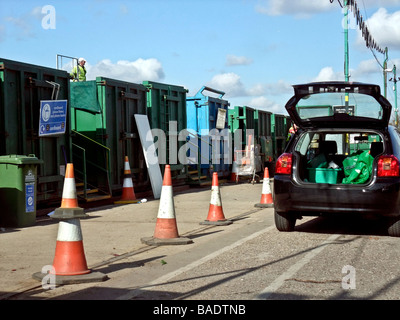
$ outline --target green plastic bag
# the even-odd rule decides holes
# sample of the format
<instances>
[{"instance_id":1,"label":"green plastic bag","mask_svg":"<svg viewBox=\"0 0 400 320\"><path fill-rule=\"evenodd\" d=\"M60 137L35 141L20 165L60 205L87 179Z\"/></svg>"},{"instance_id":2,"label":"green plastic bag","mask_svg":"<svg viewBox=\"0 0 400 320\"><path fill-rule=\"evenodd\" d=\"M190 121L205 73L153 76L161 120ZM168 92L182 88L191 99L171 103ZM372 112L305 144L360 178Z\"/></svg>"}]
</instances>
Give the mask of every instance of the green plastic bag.
<instances>
[{"instance_id":1,"label":"green plastic bag","mask_svg":"<svg viewBox=\"0 0 400 320\"><path fill-rule=\"evenodd\" d=\"M343 160L343 168L345 177L348 177L354 169L357 163L359 156L361 152L356 152L358 153L353 153L348 157Z\"/></svg>"},{"instance_id":2,"label":"green plastic bag","mask_svg":"<svg viewBox=\"0 0 400 320\"><path fill-rule=\"evenodd\" d=\"M345 177L342 181L343 184L361 184L366 182L370 178L372 171L372 164L374 159L369 153L369 151L365 151L360 153L351 155L351 156L346 158L343 162L344 171Z\"/></svg>"}]
</instances>

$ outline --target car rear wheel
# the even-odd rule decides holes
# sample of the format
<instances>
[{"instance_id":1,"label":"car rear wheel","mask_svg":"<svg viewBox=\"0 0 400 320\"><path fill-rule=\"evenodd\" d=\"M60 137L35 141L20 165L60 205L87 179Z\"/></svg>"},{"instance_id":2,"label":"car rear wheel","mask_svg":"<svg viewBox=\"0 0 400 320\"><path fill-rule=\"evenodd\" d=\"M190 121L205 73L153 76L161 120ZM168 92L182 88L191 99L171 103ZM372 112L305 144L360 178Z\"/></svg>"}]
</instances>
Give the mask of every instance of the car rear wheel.
<instances>
[{"instance_id":1,"label":"car rear wheel","mask_svg":"<svg viewBox=\"0 0 400 320\"><path fill-rule=\"evenodd\" d=\"M400 237L400 217L395 217L397 218L389 218L388 232L389 236L396 237Z\"/></svg>"},{"instance_id":2,"label":"car rear wheel","mask_svg":"<svg viewBox=\"0 0 400 320\"><path fill-rule=\"evenodd\" d=\"M286 212L277 212L275 209L274 214L275 225L278 230L281 231L289 232L294 231L296 221L296 217Z\"/></svg>"}]
</instances>

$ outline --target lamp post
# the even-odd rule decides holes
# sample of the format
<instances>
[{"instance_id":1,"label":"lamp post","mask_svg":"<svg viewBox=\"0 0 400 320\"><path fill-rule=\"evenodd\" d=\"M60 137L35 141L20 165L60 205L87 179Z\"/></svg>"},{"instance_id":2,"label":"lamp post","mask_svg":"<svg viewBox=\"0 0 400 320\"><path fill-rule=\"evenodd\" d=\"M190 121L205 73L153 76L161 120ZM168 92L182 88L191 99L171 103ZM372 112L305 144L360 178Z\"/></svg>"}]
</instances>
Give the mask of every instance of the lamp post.
<instances>
[{"instance_id":1,"label":"lamp post","mask_svg":"<svg viewBox=\"0 0 400 320\"><path fill-rule=\"evenodd\" d=\"M348 6L348 0L344 0L344 42L345 56L344 69L345 77L345 81L348 82L349 80L349 52L348 33L348 21L349 23L348 14L349 13Z\"/></svg>"},{"instance_id":2,"label":"lamp post","mask_svg":"<svg viewBox=\"0 0 400 320\"><path fill-rule=\"evenodd\" d=\"M394 89L395 113L395 126L398 127L398 115L397 98L397 82L398 80L399 82L400 78L397 78L396 69L396 65L394 65L392 70L393 74L393 78L390 78L389 81L393 81L394 82L393 91Z\"/></svg>"},{"instance_id":3,"label":"lamp post","mask_svg":"<svg viewBox=\"0 0 400 320\"><path fill-rule=\"evenodd\" d=\"M394 82L393 88L394 94L395 114L395 125L397 128L398 124L398 116L397 97L397 83L400 79L400 78L397 78L396 65L394 65L392 69L384 69L384 74L386 75L388 71L393 73L393 77L388 80ZM386 80L386 77L385 77L385 81ZM385 82L386 85L386 81ZM386 87L385 88L386 90Z\"/></svg>"}]
</instances>

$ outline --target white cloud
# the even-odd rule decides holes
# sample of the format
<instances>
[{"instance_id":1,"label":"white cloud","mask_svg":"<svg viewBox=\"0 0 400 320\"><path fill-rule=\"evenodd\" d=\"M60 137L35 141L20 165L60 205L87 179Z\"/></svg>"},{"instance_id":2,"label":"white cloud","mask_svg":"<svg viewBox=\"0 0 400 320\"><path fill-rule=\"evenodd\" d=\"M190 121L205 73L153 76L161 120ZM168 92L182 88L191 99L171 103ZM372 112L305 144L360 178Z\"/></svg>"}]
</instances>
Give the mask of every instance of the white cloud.
<instances>
[{"instance_id":1,"label":"white cloud","mask_svg":"<svg viewBox=\"0 0 400 320\"><path fill-rule=\"evenodd\" d=\"M211 87L225 92L228 97L253 97L265 95L265 94L274 96L283 94L292 93L292 86L286 82L282 80L278 80L277 82L264 84L259 83L254 85L251 87L247 87L243 84L239 75L235 73L224 73L215 75L207 85Z\"/></svg>"},{"instance_id":2,"label":"white cloud","mask_svg":"<svg viewBox=\"0 0 400 320\"><path fill-rule=\"evenodd\" d=\"M397 6L400 5L400 0L363 0L364 3L366 7L370 7L374 6L383 7Z\"/></svg>"},{"instance_id":3,"label":"white cloud","mask_svg":"<svg viewBox=\"0 0 400 320\"><path fill-rule=\"evenodd\" d=\"M397 77L399 77L400 75L400 58L395 58L397 59L390 59L388 62L387 66L389 70L392 70L394 65L396 65L396 69Z\"/></svg>"},{"instance_id":4,"label":"white cloud","mask_svg":"<svg viewBox=\"0 0 400 320\"><path fill-rule=\"evenodd\" d=\"M383 76L381 68L375 59L362 60L355 69L350 69L349 73L350 81L363 82L376 81L376 79ZM321 69L319 73L315 78L311 80L316 82L321 81L345 81L344 72L342 71L336 72L332 67L328 66ZM396 60L390 60L388 64L388 69L393 68L393 63L400 62Z\"/></svg>"},{"instance_id":5,"label":"white cloud","mask_svg":"<svg viewBox=\"0 0 400 320\"><path fill-rule=\"evenodd\" d=\"M223 97L233 103L232 105L246 105L253 108L265 110L277 113L286 113L284 106L286 99L292 95L293 90L292 86L282 80L280 80L274 83L260 84L256 84L251 87L246 87L243 83L239 75L232 73L222 73L214 76L207 84L208 86L226 93L227 94ZM270 99L270 97L280 100L285 97L284 103L278 103Z\"/></svg>"},{"instance_id":6,"label":"white cloud","mask_svg":"<svg viewBox=\"0 0 400 320\"><path fill-rule=\"evenodd\" d=\"M253 60L244 56L227 55L226 65L229 66L244 65L248 65L252 63L253 61Z\"/></svg>"},{"instance_id":7,"label":"white cloud","mask_svg":"<svg viewBox=\"0 0 400 320\"><path fill-rule=\"evenodd\" d=\"M321 69L317 77L312 80L312 81L316 82L323 81L343 81L344 79L344 74L342 73L335 72L332 67L328 66L330 67L325 67Z\"/></svg>"},{"instance_id":8,"label":"white cloud","mask_svg":"<svg viewBox=\"0 0 400 320\"><path fill-rule=\"evenodd\" d=\"M338 7L332 5L329 1L313 0L295 0L297 1L289 0L270 0L268 1L260 1L256 7L256 11L260 13L272 16L287 15L293 15L299 18L307 18L314 14L331 10Z\"/></svg>"},{"instance_id":9,"label":"white cloud","mask_svg":"<svg viewBox=\"0 0 400 320\"><path fill-rule=\"evenodd\" d=\"M207 85L218 90L222 91L226 93L228 97L232 97L245 96L247 95L244 85L241 81L240 76L234 73L223 73L215 75Z\"/></svg>"},{"instance_id":10,"label":"white cloud","mask_svg":"<svg viewBox=\"0 0 400 320\"><path fill-rule=\"evenodd\" d=\"M88 80L93 80L96 76L100 76L137 83L145 80L154 81L162 80L165 76L161 63L156 58L144 59L140 58L133 62L124 60L118 61L115 63L108 59L102 60L93 66L88 62L87 64Z\"/></svg>"},{"instance_id":11,"label":"white cloud","mask_svg":"<svg viewBox=\"0 0 400 320\"><path fill-rule=\"evenodd\" d=\"M264 110L274 113L282 113L284 112L283 107L275 102L270 100L264 96L260 96L254 98L250 100L249 105L250 106L257 109Z\"/></svg>"},{"instance_id":12,"label":"white cloud","mask_svg":"<svg viewBox=\"0 0 400 320\"><path fill-rule=\"evenodd\" d=\"M334 0L332 3L327 0L259 0L255 8L257 12L271 16L292 15L298 18L308 18L315 14L335 10L340 10L341 8L338 1ZM400 5L400 0L363 0L364 6L369 8L374 7L392 7ZM340 1L341 5L345 2Z\"/></svg>"},{"instance_id":13,"label":"white cloud","mask_svg":"<svg viewBox=\"0 0 400 320\"><path fill-rule=\"evenodd\" d=\"M42 7L38 6L35 7L31 10L30 15L31 16L37 20L37 21L41 21L44 16L44 14L42 12Z\"/></svg>"},{"instance_id":14,"label":"white cloud","mask_svg":"<svg viewBox=\"0 0 400 320\"><path fill-rule=\"evenodd\" d=\"M41 12L41 7L34 7L31 11L21 16L6 16L4 19L5 23L13 27L8 29L15 29L13 36L18 40L22 40L26 38L31 38L36 36L35 32L33 31L35 26L41 26L40 22L44 15ZM0 33L2 32L4 33L4 25L1 31L0 28Z\"/></svg>"},{"instance_id":15,"label":"white cloud","mask_svg":"<svg viewBox=\"0 0 400 320\"><path fill-rule=\"evenodd\" d=\"M275 83L272 83L267 85L266 88L266 92L269 94L274 95L278 95L291 93L293 92L293 88L292 85L283 80L279 80Z\"/></svg>"},{"instance_id":16,"label":"white cloud","mask_svg":"<svg viewBox=\"0 0 400 320\"><path fill-rule=\"evenodd\" d=\"M246 90L248 96L255 96L262 95L266 92L267 88L267 85L263 84L257 84L252 87Z\"/></svg>"},{"instance_id":17,"label":"white cloud","mask_svg":"<svg viewBox=\"0 0 400 320\"><path fill-rule=\"evenodd\" d=\"M371 76L376 75L380 72L382 75L382 70L375 59L370 59L368 60L361 61L355 70L352 69L350 72L352 80L355 81L364 81L361 79L369 79L370 77Z\"/></svg>"},{"instance_id":18,"label":"white cloud","mask_svg":"<svg viewBox=\"0 0 400 320\"><path fill-rule=\"evenodd\" d=\"M366 22L369 30L373 38L378 44L381 48L388 47L390 51L390 49L400 49L400 10L392 13L388 13L387 9L383 8L379 8ZM361 36L361 31L359 33L358 43L366 44L364 40Z\"/></svg>"},{"instance_id":19,"label":"white cloud","mask_svg":"<svg viewBox=\"0 0 400 320\"><path fill-rule=\"evenodd\" d=\"M34 37L35 35L33 31L32 30L31 25L26 18L12 17L10 16L5 18L5 22L12 25L15 29L16 30L16 34L15 36L18 41L27 37Z\"/></svg>"}]
</instances>

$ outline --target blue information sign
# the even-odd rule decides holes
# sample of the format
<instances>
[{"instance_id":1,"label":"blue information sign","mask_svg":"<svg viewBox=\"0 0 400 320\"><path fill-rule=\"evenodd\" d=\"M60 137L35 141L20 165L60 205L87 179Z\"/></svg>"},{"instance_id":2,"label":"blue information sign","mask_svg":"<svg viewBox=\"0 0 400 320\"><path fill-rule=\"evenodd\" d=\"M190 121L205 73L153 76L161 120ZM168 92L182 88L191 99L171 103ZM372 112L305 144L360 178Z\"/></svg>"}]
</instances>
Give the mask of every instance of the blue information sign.
<instances>
[{"instance_id":1,"label":"blue information sign","mask_svg":"<svg viewBox=\"0 0 400 320\"><path fill-rule=\"evenodd\" d=\"M66 121L67 109L67 100L50 100L46 101L40 101L40 109L39 132L39 136L56 135L65 134Z\"/></svg>"},{"instance_id":2,"label":"blue information sign","mask_svg":"<svg viewBox=\"0 0 400 320\"><path fill-rule=\"evenodd\" d=\"M34 212L34 208L35 202L34 198L35 184L34 182L30 182L32 183L27 183L25 184L26 194L26 211L27 213L32 212Z\"/></svg>"}]
</instances>

